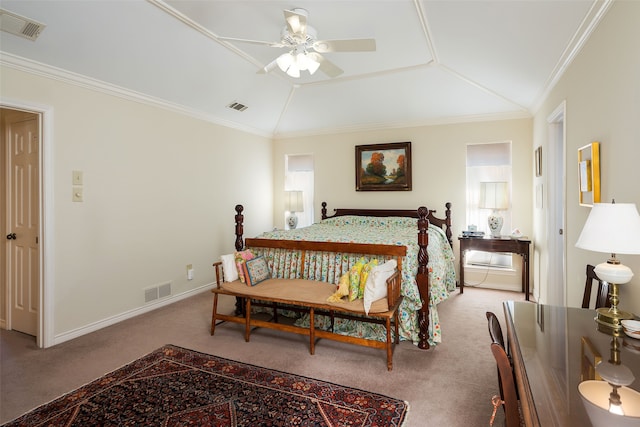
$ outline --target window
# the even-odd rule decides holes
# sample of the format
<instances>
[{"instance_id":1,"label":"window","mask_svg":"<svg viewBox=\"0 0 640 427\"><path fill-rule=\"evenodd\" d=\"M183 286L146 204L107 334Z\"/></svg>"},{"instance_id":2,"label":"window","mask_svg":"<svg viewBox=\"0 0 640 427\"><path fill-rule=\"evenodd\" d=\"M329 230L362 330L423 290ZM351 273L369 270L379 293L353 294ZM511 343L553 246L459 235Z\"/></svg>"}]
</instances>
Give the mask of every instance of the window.
<instances>
[{"instance_id":1,"label":"window","mask_svg":"<svg viewBox=\"0 0 640 427\"><path fill-rule=\"evenodd\" d=\"M298 228L308 226L314 223L314 160L312 154L302 154L300 155L285 155L285 170L284 191L298 190L303 192L303 212L296 212L298 219ZM289 212L284 212L285 223Z\"/></svg>"},{"instance_id":2,"label":"window","mask_svg":"<svg viewBox=\"0 0 640 427\"><path fill-rule=\"evenodd\" d=\"M504 219L501 235L509 235L511 231L511 207L510 202L512 174L511 159L511 142L502 142L503 143L468 144L466 156L466 215L467 225L475 225L479 231L484 231L485 235L489 235L488 216L493 213L491 209L482 208L481 193L481 183L488 183L505 182L507 187L508 208L497 213ZM488 265L499 267L511 267L511 255L492 254L475 251L470 251L466 258L467 264Z\"/></svg>"}]
</instances>

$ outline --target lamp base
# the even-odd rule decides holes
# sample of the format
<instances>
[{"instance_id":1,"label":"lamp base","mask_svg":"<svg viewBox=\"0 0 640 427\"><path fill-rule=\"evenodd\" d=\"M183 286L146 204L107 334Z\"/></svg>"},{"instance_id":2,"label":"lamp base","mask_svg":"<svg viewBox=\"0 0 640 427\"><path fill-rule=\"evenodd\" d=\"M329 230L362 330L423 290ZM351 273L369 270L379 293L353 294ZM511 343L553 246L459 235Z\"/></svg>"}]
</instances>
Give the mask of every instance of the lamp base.
<instances>
[{"instance_id":1,"label":"lamp base","mask_svg":"<svg viewBox=\"0 0 640 427\"><path fill-rule=\"evenodd\" d=\"M488 224L490 231L492 237L500 237L501 235L501 231L503 224L503 218L495 213L488 217Z\"/></svg>"},{"instance_id":2,"label":"lamp base","mask_svg":"<svg viewBox=\"0 0 640 427\"><path fill-rule=\"evenodd\" d=\"M289 229L296 229L298 222L298 218L295 213L293 211L287 219L287 223L289 227Z\"/></svg>"},{"instance_id":3,"label":"lamp base","mask_svg":"<svg viewBox=\"0 0 640 427\"><path fill-rule=\"evenodd\" d=\"M631 313L611 308L602 307L597 309L597 315L595 319L597 323L612 329L615 331L622 330L622 326L621 321L627 319L633 319L634 317Z\"/></svg>"}]
</instances>

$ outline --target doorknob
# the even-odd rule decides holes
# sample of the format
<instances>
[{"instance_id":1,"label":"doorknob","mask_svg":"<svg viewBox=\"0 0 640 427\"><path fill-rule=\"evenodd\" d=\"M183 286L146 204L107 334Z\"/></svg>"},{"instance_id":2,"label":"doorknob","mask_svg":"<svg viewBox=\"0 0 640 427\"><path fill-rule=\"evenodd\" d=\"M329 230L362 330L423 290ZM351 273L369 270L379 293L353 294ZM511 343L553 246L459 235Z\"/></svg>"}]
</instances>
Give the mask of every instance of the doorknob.
<instances>
[{"instance_id":1,"label":"doorknob","mask_svg":"<svg viewBox=\"0 0 640 427\"><path fill-rule=\"evenodd\" d=\"M16 234L17 233L11 233L6 236L6 238L9 240L15 240L17 239Z\"/></svg>"}]
</instances>

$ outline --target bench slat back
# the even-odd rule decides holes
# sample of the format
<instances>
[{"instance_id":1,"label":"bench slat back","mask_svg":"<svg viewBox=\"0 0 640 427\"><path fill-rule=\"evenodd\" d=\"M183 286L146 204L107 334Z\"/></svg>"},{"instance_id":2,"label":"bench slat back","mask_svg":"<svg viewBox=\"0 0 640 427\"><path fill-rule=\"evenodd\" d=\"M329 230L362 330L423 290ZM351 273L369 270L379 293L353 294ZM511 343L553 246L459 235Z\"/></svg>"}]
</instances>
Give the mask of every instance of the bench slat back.
<instances>
[{"instance_id":1,"label":"bench slat back","mask_svg":"<svg viewBox=\"0 0 640 427\"><path fill-rule=\"evenodd\" d=\"M273 277L291 279L296 278L321 281L338 285L341 276L349 272L351 268L363 257L367 262L373 259L378 259L379 265L391 259L396 259L399 271L402 267L402 259L406 254L406 247L393 245L377 245L335 242L319 242L248 238L245 242L245 248L250 249L257 255L264 256L272 270Z\"/></svg>"}]
</instances>

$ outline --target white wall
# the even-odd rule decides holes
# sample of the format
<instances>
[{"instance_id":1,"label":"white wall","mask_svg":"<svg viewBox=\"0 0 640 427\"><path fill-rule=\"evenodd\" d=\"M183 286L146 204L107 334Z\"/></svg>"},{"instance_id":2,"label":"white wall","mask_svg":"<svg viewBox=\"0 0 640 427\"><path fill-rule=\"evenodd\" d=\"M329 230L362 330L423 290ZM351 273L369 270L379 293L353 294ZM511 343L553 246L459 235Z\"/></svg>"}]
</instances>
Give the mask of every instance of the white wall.
<instances>
[{"instance_id":1,"label":"white wall","mask_svg":"<svg viewBox=\"0 0 640 427\"><path fill-rule=\"evenodd\" d=\"M315 216L320 219L321 201L327 201L330 215L333 208L391 208L416 209L422 205L438 210L437 216L444 216L445 202L452 202L452 212L454 251L457 257L459 251L457 237L465 227L466 144L477 143L513 141L513 206L512 223L526 235L531 235L532 231L532 121L528 119L511 120L405 128L301 137L276 140L274 148L274 207L276 226L282 227L283 207L281 196L284 185L284 154L313 153L315 165ZM411 141L413 191L403 192L355 192L355 145ZM492 278L499 282L501 278ZM515 277L519 281L519 273Z\"/></svg>"},{"instance_id":2,"label":"white wall","mask_svg":"<svg viewBox=\"0 0 640 427\"><path fill-rule=\"evenodd\" d=\"M242 202L248 211L261 213L250 218L245 227L245 234L251 235L272 227L272 143L270 139L227 128L163 109L52 79L5 67L1 71L1 101L44 106L52 110L51 136L43 142L53 164L49 173L54 202L45 214L53 219L53 228L46 233L54 242L46 262L53 262L53 273L45 285L52 294L52 301L45 302L54 312L49 314L55 324L49 325L58 343L83 329L144 308L144 289L171 280L175 296L203 288L214 280L212 264L220 255L234 251L234 206ZM84 203L72 203L71 176L75 169L84 173ZM193 264L195 280L187 281L186 264Z\"/></svg>"},{"instance_id":3,"label":"white wall","mask_svg":"<svg viewBox=\"0 0 640 427\"><path fill-rule=\"evenodd\" d=\"M599 140L601 153L601 202L611 202L613 197L618 202L640 204L640 168L637 163L640 156L640 54L640 1L615 1L610 9L575 60L536 113L534 121L534 146L542 145L544 151L547 146L547 118L562 101L566 100L566 133L567 155L566 167L567 181L567 223L565 228L567 243L567 306L580 306L584 288L586 263L595 264L606 261L608 255L574 248L591 208L578 205L578 182L577 149L589 143ZM621 286L621 308L640 314L640 256L620 255L619 259L636 273L630 284ZM538 248L541 255L542 281L546 276L546 261L548 254L545 242L540 239ZM536 213L535 222L537 230L545 230L546 210ZM556 285L544 282L539 284L543 289Z\"/></svg>"}]
</instances>

